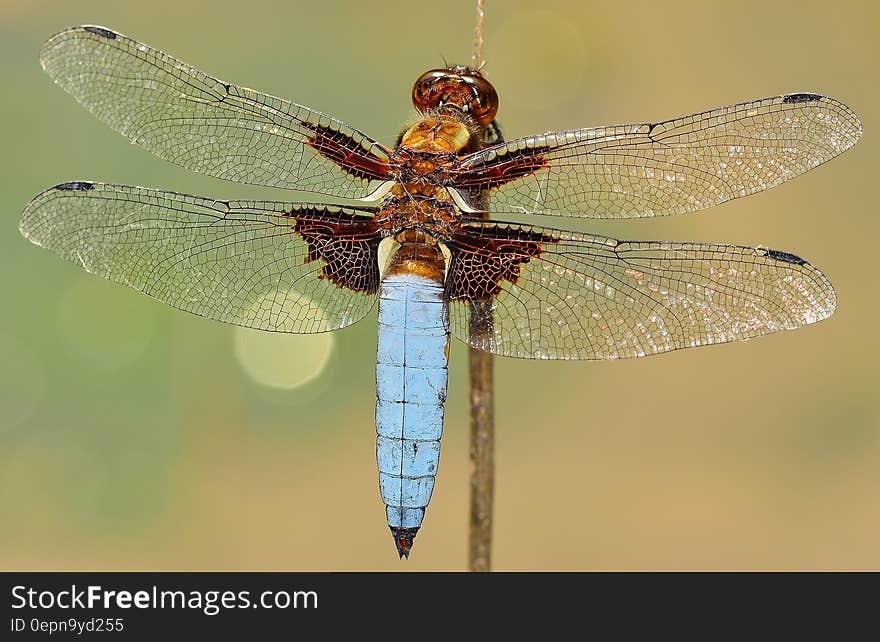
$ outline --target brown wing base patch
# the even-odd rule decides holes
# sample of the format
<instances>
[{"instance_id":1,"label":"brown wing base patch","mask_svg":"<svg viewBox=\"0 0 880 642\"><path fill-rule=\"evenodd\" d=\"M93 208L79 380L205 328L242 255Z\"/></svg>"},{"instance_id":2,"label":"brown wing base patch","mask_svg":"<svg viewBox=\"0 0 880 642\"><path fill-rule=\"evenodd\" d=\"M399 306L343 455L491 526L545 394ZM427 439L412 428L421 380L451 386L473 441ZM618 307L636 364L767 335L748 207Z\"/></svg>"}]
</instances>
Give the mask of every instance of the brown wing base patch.
<instances>
[{"instance_id":1,"label":"brown wing base patch","mask_svg":"<svg viewBox=\"0 0 880 642\"><path fill-rule=\"evenodd\" d=\"M325 126L314 123L304 123L314 134L308 138L308 144L324 157L331 161L348 174L360 179L371 180L389 180L389 167L387 159L381 158L349 136L343 133Z\"/></svg>"},{"instance_id":2,"label":"brown wing base patch","mask_svg":"<svg viewBox=\"0 0 880 642\"><path fill-rule=\"evenodd\" d=\"M548 162L544 155L550 148L546 146L542 146L509 151L486 162L482 162L460 171L455 177L454 183L455 187L473 190L485 190L497 187L522 177L530 175L547 166Z\"/></svg>"},{"instance_id":3,"label":"brown wing base patch","mask_svg":"<svg viewBox=\"0 0 880 642\"><path fill-rule=\"evenodd\" d=\"M449 245L453 255L447 278L447 294L450 300L470 300L483 301L491 299L502 290L502 281L517 283L522 265L542 253L542 244L554 243L560 240L550 235L526 230L494 225L465 224L454 233Z\"/></svg>"},{"instance_id":4,"label":"brown wing base patch","mask_svg":"<svg viewBox=\"0 0 880 642\"><path fill-rule=\"evenodd\" d=\"M337 286L369 294L378 292L380 278L377 256L381 236L372 217L354 215L339 211L310 208L291 211L288 216L295 221L293 229L308 245L308 256L306 262L321 260L325 263L321 269L320 277L331 281Z\"/></svg>"}]
</instances>

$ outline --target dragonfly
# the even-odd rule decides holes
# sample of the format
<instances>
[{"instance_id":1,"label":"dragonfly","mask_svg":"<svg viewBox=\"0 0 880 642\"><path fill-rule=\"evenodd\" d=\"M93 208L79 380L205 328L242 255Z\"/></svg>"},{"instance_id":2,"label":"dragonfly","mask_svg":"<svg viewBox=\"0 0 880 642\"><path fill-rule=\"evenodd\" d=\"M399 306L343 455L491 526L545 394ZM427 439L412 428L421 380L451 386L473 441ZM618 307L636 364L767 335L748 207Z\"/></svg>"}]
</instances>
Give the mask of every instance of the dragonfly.
<instances>
[{"instance_id":1,"label":"dragonfly","mask_svg":"<svg viewBox=\"0 0 880 642\"><path fill-rule=\"evenodd\" d=\"M457 65L430 70L416 80L411 94L418 121L404 129L390 147L336 119L307 107L212 77L156 49L102 26L79 26L56 34L43 45L40 62L50 77L94 115L138 145L183 168L227 180L330 197L335 202L228 200L126 185L79 180L61 183L37 195L24 209L19 229L27 239L93 273L143 292L174 307L221 322L281 333L316 333L340 329L362 320L379 302L375 411L380 494L399 557L408 557L435 486L443 424L450 336L495 355L534 359L623 359L751 338L820 322L836 310L836 294L826 275L794 253L765 247L691 242L635 241L494 220L495 214L626 219L685 214L772 188L837 156L857 143L863 129L857 114L836 99L814 93L793 93L744 102L669 120L568 130L505 140L497 121L498 93L480 70Z\"/></svg>"}]
</instances>

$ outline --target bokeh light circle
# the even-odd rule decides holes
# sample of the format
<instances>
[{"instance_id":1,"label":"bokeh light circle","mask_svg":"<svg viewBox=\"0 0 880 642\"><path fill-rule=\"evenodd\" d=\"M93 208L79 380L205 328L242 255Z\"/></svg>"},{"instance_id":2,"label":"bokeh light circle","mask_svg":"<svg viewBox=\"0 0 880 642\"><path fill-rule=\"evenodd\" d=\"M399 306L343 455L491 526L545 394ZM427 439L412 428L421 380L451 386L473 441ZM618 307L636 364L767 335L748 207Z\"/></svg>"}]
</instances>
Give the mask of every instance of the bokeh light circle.
<instances>
[{"instance_id":1,"label":"bokeh light circle","mask_svg":"<svg viewBox=\"0 0 880 642\"><path fill-rule=\"evenodd\" d=\"M241 367L249 378L262 385L276 388L291 389L305 385L320 375L330 359L335 341L335 335L329 332L314 334L290 334L274 332L266 332L241 327L235 329L234 344L235 355ZM320 308L314 301L309 301L308 306L313 314L322 315ZM305 295L297 293L291 296L301 302ZM265 302L261 300L256 303L255 307L261 306Z\"/></svg>"}]
</instances>

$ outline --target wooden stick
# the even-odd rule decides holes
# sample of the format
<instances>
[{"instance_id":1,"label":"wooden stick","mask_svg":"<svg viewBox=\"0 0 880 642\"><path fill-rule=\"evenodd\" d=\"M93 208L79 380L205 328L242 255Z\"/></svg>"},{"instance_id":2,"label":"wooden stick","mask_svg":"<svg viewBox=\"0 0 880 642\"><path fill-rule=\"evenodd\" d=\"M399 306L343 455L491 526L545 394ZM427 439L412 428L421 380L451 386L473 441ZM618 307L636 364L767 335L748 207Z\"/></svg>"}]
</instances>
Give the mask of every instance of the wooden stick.
<instances>
[{"instance_id":1,"label":"wooden stick","mask_svg":"<svg viewBox=\"0 0 880 642\"><path fill-rule=\"evenodd\" d=\"M471 430L470 455L473 467L470 484L471 495L470 508L469 567L471 571L485 572L491 570L491 548L494 481L494 413L493 358L491 353L470 347L469 354ZM475 302L470 305L469 330L472 345L487 345L494 332L490 302ZM477 15L471 68L478 69L483 65L482 49L483 38L484 0L477 0ZM478 204L480 209L488 210L488 194L482 194Z\"/></svg>"},{"instance_id":2,"label":"wooden stick","mask_svg":"<svg viewBox=\"0 0 880 642\"><path fill-rule=\"evenodd\" d=\"M474 33L473 51L471 67L478 70L482 67L484 61L482 53L483 41L483 33L485 9L485 4L484 0L477 0L477 15Z\"/></svg>"},{"instance_id":3,"label":"wooden stick","mask_svg":"<svg viewBox=\"0 0 880 642\"><path fill-rule=\"evenodd\" d=\"M469 564L470 571L489 571L491 567L491 549L494 477L494 426L493 357L490 353L471 347L469 351L471 428L470 456L473 466L470 484L471 495L470 508ZM492 332L491 312L485 310L486 303L472 303L470 322L471 341L481 342L481 338Z\"/></svg>"}]
</instances>

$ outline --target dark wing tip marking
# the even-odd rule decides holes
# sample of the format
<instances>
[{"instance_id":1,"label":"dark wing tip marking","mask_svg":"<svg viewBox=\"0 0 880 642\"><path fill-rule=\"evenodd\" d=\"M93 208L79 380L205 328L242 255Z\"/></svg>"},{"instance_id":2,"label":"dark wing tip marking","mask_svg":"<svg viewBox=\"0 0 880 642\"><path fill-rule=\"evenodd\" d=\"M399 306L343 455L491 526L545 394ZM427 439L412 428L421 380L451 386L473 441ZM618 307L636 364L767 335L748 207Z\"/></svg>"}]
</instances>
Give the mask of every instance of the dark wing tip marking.
<instances>
[{"instance_id":1,"label":"dark wing tip marking","mask_svg":"<svg viewBox=\"0 0 880 642\"><path fill-rule=\"evenodd\" d=\"M785 95L783 98L783 103L798 103L815 102L821 100L824 96L817 94L816 93L804 93L796 93Z\"/></svg>"},{"instance_id":2,"label":"dark wing tip marking","mask_svg":"<svg viewBox=\"0 0 880 642\"><path fill-rule=\"evenodd\" d=\"M779 250L767 249L765 252L765 256L773 260L799 265L807 265L808 262L796 255Z\"/></svg>"},{"instance_id":3,"label":"dark wing tip marking","mask_svg":"<svg viewBox=\"0 0 880 642\"><path fill-rule=\"evenodd\" d=\"M94 26L85 26L83 29L86 31L107 39L116 39L117 35L116 33L112 31L102 27Z\"/></svg>"},{"instance_id":4,"label":"dark wing tip marking","mask_svg":"<svg viewBox=\"0 0 880 642\"><path fill-rule=\"evenodd\" d=\"M71 181L56 185L54 189L62 191L88 191L94 189L94 183L86 181Z\"/></svg>"}]
</instances>

